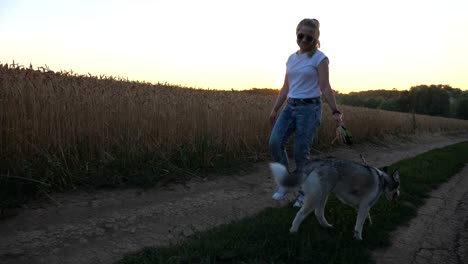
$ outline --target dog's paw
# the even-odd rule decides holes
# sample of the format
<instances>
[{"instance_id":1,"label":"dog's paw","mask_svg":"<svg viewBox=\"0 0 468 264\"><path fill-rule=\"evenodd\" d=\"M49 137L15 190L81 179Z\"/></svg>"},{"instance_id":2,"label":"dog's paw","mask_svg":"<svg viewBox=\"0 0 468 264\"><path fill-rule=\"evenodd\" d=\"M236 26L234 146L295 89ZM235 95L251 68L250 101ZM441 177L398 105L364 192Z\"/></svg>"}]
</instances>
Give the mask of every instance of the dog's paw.
<instances>
[{"instance_id":1,"label":"dog's paw","mask_svg":"<svg viewBox=\"0 0 468 264\"><path fill-rule=\"evenodd\" d=\"M354 231L354 239L359 240L357 241L361 241L362 240L362 236L360 232L356 231Z\"/></svg>"},{"instance_id":2,"label":"dog's paw","mask_svg":"<svg viewBox=\"0 0 468 264\"><path fill-rule=\"evenodd\" d=\"M297 233L298 229L299 228L295 228L291 227L289 231L291 234Z\"/></svg>"}]
</instances>

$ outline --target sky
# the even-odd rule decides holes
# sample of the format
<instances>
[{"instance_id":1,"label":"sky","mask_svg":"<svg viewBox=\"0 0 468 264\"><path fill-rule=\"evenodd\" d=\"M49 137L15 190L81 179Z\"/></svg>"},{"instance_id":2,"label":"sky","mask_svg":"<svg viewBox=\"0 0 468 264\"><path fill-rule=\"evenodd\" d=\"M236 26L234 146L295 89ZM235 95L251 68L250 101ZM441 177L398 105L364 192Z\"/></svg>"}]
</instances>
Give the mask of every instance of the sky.
<instances>
[{"instance_id":1,"label":"sky","mask_svg":"<svg viewBox=\"0 0 468 264\"><path fill-rule=\"evenodd\" d=\"M221 89L282 88L288 56L297 50L295 31L297 24L304 18L317 18L321 24L321 49L330 59L330 81L333 89L343 93L366 90L391 89L406 90L415 85L445 84L468 91L468 0L380 0L328 0L316 1L290 0L126 0L0 0L0 63L15 62L25 66L46 66L55 71L72 71L80 74L105 75L155 83L166 83L196 88Z\"/></svg>"}]
</instances>

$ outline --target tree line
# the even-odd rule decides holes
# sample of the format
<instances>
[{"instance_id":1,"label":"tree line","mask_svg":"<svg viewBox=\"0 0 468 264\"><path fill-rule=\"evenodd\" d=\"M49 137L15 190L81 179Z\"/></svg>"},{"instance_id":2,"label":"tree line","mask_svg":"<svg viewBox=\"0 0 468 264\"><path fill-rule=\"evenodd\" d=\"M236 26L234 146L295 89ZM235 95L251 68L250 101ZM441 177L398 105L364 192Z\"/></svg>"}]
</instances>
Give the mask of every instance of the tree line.
<instances>
[{"instance_id":1,"label":"tree line","mask_svg":"<svg viewBox=\"0 0 468 264\"><path fill-rule=\"evenodd\" d=\"M403 112L411 112L419 114L465 119L468 120L468 91L464 91L458 88L453 88L448 85L420 85L411 87L409 90L400 91L395 89L391 90L373 90L358 92L352 92L348 94L344 94L338 93L336 97L339 104L364 107Z\"/></svg>"}]
</instances>

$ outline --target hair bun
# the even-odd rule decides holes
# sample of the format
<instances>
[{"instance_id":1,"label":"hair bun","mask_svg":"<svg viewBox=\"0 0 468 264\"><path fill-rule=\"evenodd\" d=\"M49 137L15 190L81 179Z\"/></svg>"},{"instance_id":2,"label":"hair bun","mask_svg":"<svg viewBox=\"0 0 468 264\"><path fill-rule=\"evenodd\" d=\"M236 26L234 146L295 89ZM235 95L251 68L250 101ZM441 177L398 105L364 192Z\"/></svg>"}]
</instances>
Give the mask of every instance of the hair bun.
<instances>
[{"instance_id":1,"label":"hair bun","mask_svg":"<svg viewBox=\"0 0 468 264\"><path fill-rule=\"evenodd\" d=\"M313 21L313 22L316 26L318 29L320 26L320 22L316 19L315 18L311 20Z\"/></svg>"}]
</instances>

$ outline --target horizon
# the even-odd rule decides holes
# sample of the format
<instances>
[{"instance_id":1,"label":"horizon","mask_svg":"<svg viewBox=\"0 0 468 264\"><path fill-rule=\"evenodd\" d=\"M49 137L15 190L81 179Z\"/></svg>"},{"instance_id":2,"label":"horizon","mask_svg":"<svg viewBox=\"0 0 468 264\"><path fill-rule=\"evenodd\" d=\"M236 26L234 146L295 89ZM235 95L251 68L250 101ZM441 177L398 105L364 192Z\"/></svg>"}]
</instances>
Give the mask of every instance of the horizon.
<instances>
[{"instance_id":1,"label":"horizon","mask_svg":"<svg viewBox=\"0 0 468 264\"><path fill-rule=\"evenodd\" d=\"M104 0L98 1L47 0L39 2L30 0L1 0L0 5L0 32L5 40L0 51L0 62L9 64L13 62L27 66L31 63L35 68L47 65L54 71L71 71L84 75L104 75L151 83L167 83L172 85L200 89L225 90L248 90L257 87L268 89L279 89L283 84L286 58L298 49L295 40L295 27L302 18L315 17L321 22L321 49L330 59L330 80L332 89L342 93L376 90L406 90L419 85L446 85L468 91L468 79L463 71L468 68L468 35L464 33L468 27L468 1L450 0L444 2L415 0L410 2L399 0L387 3L378 3L368 0L361 0L352 3L337 0L324 3L311 3L307 1L296 1L294 5L274 0L240 1L221 1L203 0L196 2L185 0L163 0L159 1L137 0L133 2Z\"/></svg>"},{"instance_id":2,"label":"horizon","mask_svg":"<svg viewBox=\"0 0 468 264\"><path fill-rule=\"evenodd\" d=\"M143 80L133 80L126 77L120 76L104 75L96 75L89 72L86 74L76 72L72 70L71 71L51 69L48 65L40 66L35 66L31 64L28 66L20 64L15 61L10 62L12 63L4 62L0 61L0 65L9 65L9 67L18 67L22 69L32 69L36 71L50 72L57 73L68 73L70 77L98 78L102 77L106 78L113 78L117 81L121 81L143 83L148 83L151 85L155 85L170 86L180 88L201 90L222 91L236 91L243 92L241 91L262 90L274 90L278 91L282 88L254 87L243 89L227 89L205 88L201 88L165 82L150 82ZM376 91L408 91L412 88L418 86L448 86L453 89L459 89L468 92L468 89L458 88L460 87L454 87L448 84L417 84L419 85L414 85L408 88L404 88L398 89L399 88L375 89L362 90L354 91L347 91L345 92L333 89L334 92L340 94L346 94L363 92Z\"/></svg>"}]
</instances>

